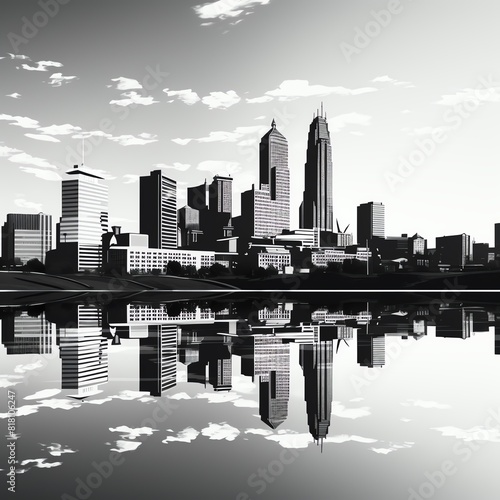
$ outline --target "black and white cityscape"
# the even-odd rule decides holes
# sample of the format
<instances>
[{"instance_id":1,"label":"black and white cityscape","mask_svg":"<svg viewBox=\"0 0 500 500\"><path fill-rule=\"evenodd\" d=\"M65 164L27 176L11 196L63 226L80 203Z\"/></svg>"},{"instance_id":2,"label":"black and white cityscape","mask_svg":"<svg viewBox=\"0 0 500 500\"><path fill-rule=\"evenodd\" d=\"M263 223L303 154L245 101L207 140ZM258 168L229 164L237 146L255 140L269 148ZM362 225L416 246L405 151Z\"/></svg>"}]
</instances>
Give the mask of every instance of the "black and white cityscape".
<instances>
[{"instance_id":1,"label":"black and white cityscape","mask_svg":"<svg viewBox=\"0 0 500 500\"><path fill-rule=\"evenodd\" d=\"M500 104L498 6L493 0L357 0L286 0L144 0L5 0L0 7L0 402L2 498L92 500L151 498L246 500L360 500L497 499L500 482L493 465L500 450L500 399L491 382L500 376L500 220L496 175L500 161Z\"/></svg>"}]
</instances>

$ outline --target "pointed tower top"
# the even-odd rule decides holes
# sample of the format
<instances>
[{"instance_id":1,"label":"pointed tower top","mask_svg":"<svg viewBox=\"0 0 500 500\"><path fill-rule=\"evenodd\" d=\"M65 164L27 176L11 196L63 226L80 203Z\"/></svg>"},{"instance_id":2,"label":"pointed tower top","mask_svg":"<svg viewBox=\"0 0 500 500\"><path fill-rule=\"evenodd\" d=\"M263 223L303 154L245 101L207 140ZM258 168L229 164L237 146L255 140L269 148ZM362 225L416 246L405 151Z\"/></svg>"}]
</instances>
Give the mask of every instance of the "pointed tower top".
<instances>
[{"instance_id":1,"label":"pointed tower top","mask_svg":"<svg viewBox=\"0 0 500 500\"><path fill-rule=\"evenodd\" d=\"M322 118L324 114L324 105L322 101L321 103L321 114Z\"/></svg>"},{"instance_id":2,"label":"pointed tower top","mask_svg":"<svg viewBox=\"0 0 500 500\"><path fill-rule=\"evenodd\" d=\"M273 129L276 129L276 122L274 118L271 125Z\"/></svg>"}]
</instances>

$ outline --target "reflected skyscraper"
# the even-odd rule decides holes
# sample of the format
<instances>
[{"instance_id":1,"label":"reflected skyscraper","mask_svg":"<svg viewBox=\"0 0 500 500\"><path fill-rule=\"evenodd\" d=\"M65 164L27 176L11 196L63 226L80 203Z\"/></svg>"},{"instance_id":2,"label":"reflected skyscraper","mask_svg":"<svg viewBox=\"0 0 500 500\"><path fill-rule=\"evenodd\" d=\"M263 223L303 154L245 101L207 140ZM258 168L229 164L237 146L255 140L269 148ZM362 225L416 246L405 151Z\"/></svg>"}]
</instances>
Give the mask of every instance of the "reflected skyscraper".
<instances>
[{"instance_id":1,"label":"reflected skyscraper","mask_svg":"<svg viewBox=\"0 0 500 500\"><path fill-rule=\"evenodd\" d=\"M140 340L140 390L149 392L153 396L162 396L164 392L176 386L177 380L176 370L177 354L177 339L178 327L175 325L150 325L148 328L148 337Z\"/></svg>"},{"instance_id":2,"label":"reflected skyscraper","mask_svg":"<svg viewBox=\"0 0 500 500\"><path fill-rule=\"evenodd\" d=\"M320 441L327 437L331 416L331 409L333 394L333 341L323 341L312 344L306 344L300 345L300 364L303 370L304 375L306 408L308 419L309 430L315 441Z\"/></svg>"},{"instance_id":3,"label":"reflected skyscraper","mask_svg":"<svg viewBox=\"0 0 500 500\"><path fill-rule=\"evenodd\" d=\"M385 365L385 335L381 335L377 336L364 334L365 333L358 332L357 341L357 359L359 366L363 366L372 368L377 367L381 367Z\"/></svg>"},{"instance_id":4,"label":"reflected skyscraper","mask_svg":"<svg viewBox=\"0 0 500 500\"><path fill-rule=\"evenodd\" d=\"M253 376L259 377L259 412L261 416L261 420L267 424L271 428L275 429L285 421L288 415L289 388L290 378L290 349L289 344L285 344L282 339L269 335L257 335L253 337L254 346L253 367Z\"/></svg>"},{"instance_id":5,"label":"reflected skyscraper","mask_svg":"<svg viewBox=\"0 0 500 500\"><path fill-rule=\"evenodd\" d=\"M333 167L332 152L329 129L326 117L321 110L311 123L308 137L307 156L305 167L305 179L303 201L300 207L300 228L317 228L327 231L334 231L333 208Z\"/></svg>"},{"instance_id":6,"label":"reflected skyscraper","mask_svg":"<svg viewBox=\"0 0 500 500\"><path fill-rule=\"evenodd\" d=\"M6 348L8 355L15 354L50 354L52 351L52 344L54 325L47 321L43 312L37 317L30 316L25 310L18 315L13 312L2 319L2 342Z\"/></svg>"},{"instance_id":7,"label":"reflected skyscraper","mask_svg":"<svg viewBox=\"0 0 500 500\"><path fill-rule=\"evenodd\" d=\"M96 307L77 305L77 319L74 326L57 329L60 349L60 357L62 361L62 389L78 389L74 397L83 398L97 392L99 385L108 382L108 346L107 339L102 336L102 311Z\"/></svg>"}]
</instances>

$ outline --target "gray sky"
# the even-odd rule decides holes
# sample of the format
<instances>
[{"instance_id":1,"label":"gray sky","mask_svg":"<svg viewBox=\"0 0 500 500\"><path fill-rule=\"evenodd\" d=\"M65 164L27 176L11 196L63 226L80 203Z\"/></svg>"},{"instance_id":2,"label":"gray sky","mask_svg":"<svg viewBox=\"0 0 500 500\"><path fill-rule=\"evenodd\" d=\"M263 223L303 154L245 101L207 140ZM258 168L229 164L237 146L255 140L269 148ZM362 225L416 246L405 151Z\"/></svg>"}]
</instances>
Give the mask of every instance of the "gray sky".
<instances>
[{"instance_id":1,"label":"gray sky","mask_svg":"<svg viewBox=\"0 0 500 500\"><path fill-rule=\"evenodd\" d=\"M124 231L138 231L138 177L163 164L169 176L178 181L179 208L185 203L185 187L197 184L217 173L233 175L235 213L239 214L239 193L258 181L258 140L269 128L273 116L289 142L292 185L292 225L296 228L303 186L307 132L313 113L324 100L332 137L334 164L334 216L356 231L356 205L369 201L382 201L386 206L386 234L421 233L434 246L434 236L466 232L479 241L493 242L493 223L498 222L497 169L500 162L499 128L500 74L498 67L499 32L496 24L500 8L494 0L361 0L346 2L327 0L223 0L201 5L188 1L126 1L69 0L46 16L40 2L4 0L0 8L0 167L2 171L0 219L10 212L45 212L60 217L60 181L66 169L80 159L82 130L93 136L86 141L85 164L110 176L110 223L122 225Z\"/></svg>"}]
</instances>

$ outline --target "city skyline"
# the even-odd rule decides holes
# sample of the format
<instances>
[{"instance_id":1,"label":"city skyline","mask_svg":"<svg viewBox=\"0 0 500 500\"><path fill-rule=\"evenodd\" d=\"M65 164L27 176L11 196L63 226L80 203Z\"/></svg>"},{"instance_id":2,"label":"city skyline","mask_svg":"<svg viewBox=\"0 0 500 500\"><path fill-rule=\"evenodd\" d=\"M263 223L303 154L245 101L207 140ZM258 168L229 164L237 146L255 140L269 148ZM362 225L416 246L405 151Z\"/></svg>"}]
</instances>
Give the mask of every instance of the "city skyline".
<instances>
[{"instance_id":1,"label":"city skyline","mask_svg":"<svg viewBox=\"0 0 500 500\"><path fill-rule=\"evenodd\" d=\"M498 86L495 73L494 28L487 29L491 17L463 2L453 2L454 22L450 22L448 1L439 2L430 13L427 2L402 2L385 27L373 15L387 10L387 2L361 2L355 6L316 0L309 11L324 13L309 20L294 10L292 2L273 1L252 3L238 11L229 3L215 12L194 2L149 3L147 12L133 3L123 4L132 19L141 18L149 34L136 46L116 29L112 29L113 45L106 43L114 14L109 7L93 3L84 10L79 4L60 5L59 13L31 37L13 47L14 36L2 38L0 66L5 90L0 97L1 166L8 172L0 189L3 199L1 214L40 211L57 216L60 210L56 180L75 163L81 163L82 131L87 133L85 162L110 180L110 224L126 226L133 232L139 231L138 209L125 202L136 195L138 177L165 164L170 177L177 177L182 198L186 183L200 184L206 176L232 174L235 194L258 182L258 141L274 117L290 145L291 227L298 227L298 208L302 194L308 122L322 100L329 115L334 164L334 216L356 233L356 206L369 201L381 201L387 207L387 235L418 233L431 240L440 235L466 233L479 242L493 242L493 224L497 221L494 183L485 182L500 160L494 132L498 127ZM25 22L41 9L35 1L11 2L0 23L3 33L22 35ZM305 38L316 35L333 56L331 68L311 61L309 44L290 35L299 27ZM263 57L271 41L284 47L276 69ZM463 56L443 74L430 69L442 66L443 57L452 62L459 51ZM425 39L416 29L415 17L428 20ZM466 40L457 35L465 19L472 32ZM365 34L369 21L381 33L375 37ZM418 52L408 43L409 35L420 42ZM483 8L493 11L495 3L484 0ZM239 213L239 198L234 196L234 215ZM446 47L439 41L448 36L454 42ZM287 24L278 23L286 8ZM85 26L93 25L93 38ZM155 30L161 22L168 29ZM446 209L447 217L435 217ZM426 204L417 202L425 194ZM479 216L475 207L484 206Z\"/></svg>"}]
</instances>

